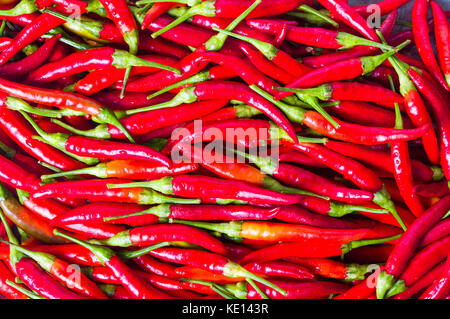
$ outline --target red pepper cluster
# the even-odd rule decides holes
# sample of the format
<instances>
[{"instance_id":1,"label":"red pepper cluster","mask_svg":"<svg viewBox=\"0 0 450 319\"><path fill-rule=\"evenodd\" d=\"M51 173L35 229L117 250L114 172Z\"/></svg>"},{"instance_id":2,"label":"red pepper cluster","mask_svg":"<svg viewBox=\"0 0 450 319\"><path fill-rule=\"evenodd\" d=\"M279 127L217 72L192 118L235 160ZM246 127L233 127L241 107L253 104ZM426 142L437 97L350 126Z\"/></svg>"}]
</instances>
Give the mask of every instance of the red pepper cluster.
<instances>
[{"instance_id":1,"label":"red pepper cluster","mask_svg":"<svg viewBox=\"0 0 450 319\"><path fill-rule=\"evenodd\" d=\"M220 299L329 299L407 299L445 299L450 297L450 40L449 13L435 0L384 0L376 4L382 23L375 27L368 25L374 5L352 6L344 0L178 0L173 2L150 0L22 0L1 6L0 55L0 297L15 299ZM412 1L412 23L398 21L398 9ZM209 150L218 135L228 155ZM231 131L255 131L255 135L226 135ZM254 155L254 149L270 149L273 153ZM397 31L396 25L411 25ZM414 46L420 58L412 57Z\"/></svg>"}]
</instances>

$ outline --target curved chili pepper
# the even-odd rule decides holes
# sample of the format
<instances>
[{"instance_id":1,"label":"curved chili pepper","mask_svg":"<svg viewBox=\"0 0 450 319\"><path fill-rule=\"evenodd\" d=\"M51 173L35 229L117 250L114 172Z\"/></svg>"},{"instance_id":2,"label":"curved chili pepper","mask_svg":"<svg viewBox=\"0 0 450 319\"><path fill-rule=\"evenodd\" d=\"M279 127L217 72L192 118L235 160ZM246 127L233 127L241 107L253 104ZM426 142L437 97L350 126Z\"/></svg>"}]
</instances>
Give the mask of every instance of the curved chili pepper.
<instances>
[{"instance_id":1,"label":"curved chili pepper","mask_svg":"<svg viewBox=\"0 0 450 319\"><path fill-rule=\"evenodd\" d=\"M447 179L450 179L450 138L449 134L450 130L450 119L447 115L448 107L446 103L447 97L443 92L441 93L433 84L432 80L427 79L414 70L409 68L408 73L414 83L420 92L424 95L433 111L440 137L439 138L440 146L441 150L440 161L441 166Z\"/></svg>"},{"instance_id":2,"label":"curved chili pepper","mask_svg":"<svg viewBox=\"0 0 450 319\"><path fill-rule=\"evenodd\" d=\"M3 262L0 262L0 293L5 297L9 299L27 299L28 297L14 288L7 284L7 280L9 280L13 282L15 277L11 272L4 264Z\"/></svg>"},{"instance_id":3,"label":"curved chili pepper","mask_svg":"<svg viewBox=\"0 0 450 319\"><path fill-rule=\"evenodd\" d=\"M444 271L445 267L445 263L442 263L431 270L421 278L414 283L413 285L404 291L394 296L393 299L407 299L412 297L422 291L427 287L431 285Z\"/></svg>"},{"instance_id":4,"label":"curved chili pepper","mask_svg":"<svg viewBox=\"0 0 450 319\"><path fill-rule=\"evenodd\" d=\"M408 266L405 270L400 276L400 280L403 280L406 287L410 287L412 285L443 260L447 257L450 245L450 237L448 236L443 238L436 242L429 245L418 252L415 255L410 261Z\"/></svg>"},{"instance_id":5,"label":"curved chili pepper","mask_svg":"<svg viewBox=\"0 0 450 319\"><path fill-rule=\"evenodd\" d=\"M442 273L427 289L418 299L435 299L446 298L450 292L450 259L448 256L446 263Z\"/></svg>"},{"instance_id":6,"label":"curved chili pepper","mask_svg":"<svg viewBox=\"0 0 450 319\"><path fill-rule=\"evenodd\" d=\"M253 65L263 73L277 81L281 82L283 84L291 83L294 79L292 75L277 66L272 62L267 60L262 53L254 49L250 45L241 44L240 49L245 53L247 57Z\"/></svg>"},{"instance_id":7,"label":"curved chili pepper","mask_svg":"<svg viewBox=\"0 0 450 319\"><path fill-rule=\"evenodd\" d=\"M141 299L167 299L169 296L146 283L141 280L113 251L107 248L90 244L68 235L55 230L54 234L74 242L88 249L97 255L102 264L108 267L120 281L124 287L130 293L136 298Z\"/></svg>"},{"instance_id":8,"label":"curved chili pepper","mask_svg":"<svg viewBox=\"0 0 450 319\"><path fill-rule=\"evenodd\" d=\"M438 56L439 63L443 74L445 78L448 86L450 83L450 37L449 30L450 26L448 22L447 17L445 13L439 4L432 0L430 3L431 4L434 20L435 21L434 26L436 38L436 44Z\"/></svg>"},{"instance_id":9,"label":"curved chili pepper","mask_svg":"<svg viewBox=\"0 0 450 319\"><path fill-rule=\"evenodd\" d=\"M33 71L39 67L48 59L61 35L58 34L49 39L32 54L23 59L19 61L12 62L1 66L0 69L0 75L9 78L16 78L29 73Z\"/></svg>"},{"instance_id":10,"label":"curved chili pepper","mask_svg":"<svg viewBox=\"0 0 450 319\"><path fill-rule=\"evenodd\" d=\"M155 259L147 254L147 255L140 256L133 259L133 260L142 270L162 276L169 278L176 279L181 278L176 272L176 267L171 265L167 263L161 262Z\"/></svg>"},{"instance_id":11,"label":"curved chili pepper","mask_svg":"<svg viewBox=\"0 0 450 319\"><path fill-rule=\"evenodd\" d=\"M244 278L232 278L205 270L204 269L191 266L182 266L184 267L179 267L175 269L176 273L182 278L186 278L196 280L205 280L221 284L234 283L244 280Z\"/></svg>"},{"instance_id":12,"label":"curved chili pepper","mask_svg":"<svg viewBox=\"0 0 450 319\"><path fill-rule=\"evenodd\" d=\"M79 111L96 117L103 122L112 124L120 128L130 141L134 140L111 111L99 104L95 100L79 95L62 91L39 88L0 79L0 91L33 102L45 105L71 109L75 111Z\"/></svg>"},{"instance_id":13,"label":"curved chili pepper","mask_svg":"<svg viewBox=\"0 0 450 319\"><path fill-rule=\"evenodd\" d=\"M381 299L385 294L392 286L394 281L402 272L406 267L420 241L429 229L433 227L445 214L450 208L450 196L446 196L427 210L409 227L393 250L386 263L385 270L380 276L377 283L377 294Z\"/></svg>"},{"instance_id":14,"label":"curved chili pepper","mask_svg":"<svg viewBox=\"0 0 450 319\"><path fill-rule=\"evenodd\" d=\"M420 0L415 2L412 10L412 14L413 32L416 46L418 50L420 56L427 68L434 77L440 84L443 87L448 91L450 88L443 76L438 64L435 58L430 39L429 34L429 26L427 20L427 16L429 5L429 0Z\"/></svg>"},{"instance_id":15,"label":"curved chili pepper","mask_svg":"<svg viewBox=\"0 0 450 319\"><path fill-rule=\"evenodd\" d=\"M88 299L88 298L73 292L63 286L55 279L48 274L42 269L30 258L21 258L15 265L15 269L19 278L29 287L40 295L50 299Z\"/></svg>"},{"instance_id":16,"label":"curved chili pepper","mask_svg":"<svg viewBox=\"0 0 450 319\"><path fill-rule=\"evenodd\" d=\"M60 245L28 245L27 248L38 251L48 253L55 256L68 262L86 266L101 266L102 264L95 255L85 248L75 244L62 244ZM0 246L0 255L2 259L7 258L3 256L8 255L10 250L8 246Z\"/></svg>"},{"instance_id":17,"label":"curved chili pepper","mask_svg":"<svg viewBox=\"0 0 450 319\"><path fill-rule=\"evenodd\" d=\"M401 195L404 201L407 206L415 216L419 216L424 212L424 208L418 197L413 191L414 184L413 180L411 159L409 155L408 144L405 142L393 142L391 145L391 156L394 168L394 174L397 185ZM396 109L397 116L395 128L403 129L403 125L399 108Z\"/></svg>"},{"instance_id":18,"label":"curved chili pepper","mask_svg":"<svg viewBox=\"0 0 450 319\"><path fill-rule=\"evenodd\" d=\"M91 95L111 86L122 79L126 71L125 69L118 68L115 66L111 66L103 69L99 69L91 72L82 79L77 82L75 86L75 90L86 95ZM173 58L154 55L147 55L145 56L141 56L142 59L149 61L154 62L172 67L178 62ZM152 67L144 67L134 67L129 75L149 74L154 73L161 69Z\"/></svg>"},{"instance_id":19,"label":"curved chili pepper","mask_svg":"<svg viewBox=\"0 0 450 319\"><path fill-rule=\"evenodd\" d=\"M410 118L415 126L420 126L426 124L432 124L432 121L422 100L413 83L409 78L406 68L403 68L401 64L394 58L389 57L389 61L393 66L397 73L400 81L400 91L404 99L405 108ZM422 138L425 151L426 151L428 158L433 164L437 164L439 161L439 148L436 135L432 127Z\"/></svg>"},{"instance_id":20,"label":"curved chili pepper","mask_svg":"<svg viewBox=\"0 0 450 319\"><path fill-rule=\"evenodd\" d=\"M342 293L348 289L347 285L340 283L324 282L307 280L303 281L289 281L275 280L274 282L281 287L286 290L287 294L284 296L273 290L268 287L265 287L258 284L254 285L248 284L225 285L226 289L241 298L254 299L260 299L264 296L271 299L321 299L336 293Z\"/></svg>"},{"instance_id":21,"label":"curved chili pepper","mask_svg":"<svg viewBox=\"0 0 450 319\"><path fill-rule=\"evenodd\" d=\"M378 6L377 9L378 10L380 15L383 16L401 7L407 3L411 1L409 0L383 0L375 4ZM370 9L370 5L361 5L359 6L353 6L352 8L358 13L363 16L369 15L373 12Z\"/></svg>"}]
</instances>

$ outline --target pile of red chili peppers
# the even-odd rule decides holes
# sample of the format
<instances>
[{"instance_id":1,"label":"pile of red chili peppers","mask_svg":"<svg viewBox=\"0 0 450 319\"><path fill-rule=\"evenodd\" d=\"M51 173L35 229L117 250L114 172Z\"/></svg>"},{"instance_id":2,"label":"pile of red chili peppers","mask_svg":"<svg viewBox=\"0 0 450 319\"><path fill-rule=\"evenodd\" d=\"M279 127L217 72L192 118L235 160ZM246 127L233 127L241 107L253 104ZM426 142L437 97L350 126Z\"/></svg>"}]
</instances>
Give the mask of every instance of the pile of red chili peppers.
<instances>
[{"instance_id":1,"label":"pile of red chili peppers","mask_svg":"<svg viewBox=\"0 0 450 319\"><path fill-rule=\"evenodd\" d=\"M11 299L276 299L280 298L303 299L450 299L450 14L439 0L385 0L356 7L345 0L138 0L10 0L0 5L0 297ZM398 20L398 10L412 2L411 22ZM227 135L231 131L255 130L256 135ZM253 150L270 150L265 156Z\"/></svg>"}]
</instances>

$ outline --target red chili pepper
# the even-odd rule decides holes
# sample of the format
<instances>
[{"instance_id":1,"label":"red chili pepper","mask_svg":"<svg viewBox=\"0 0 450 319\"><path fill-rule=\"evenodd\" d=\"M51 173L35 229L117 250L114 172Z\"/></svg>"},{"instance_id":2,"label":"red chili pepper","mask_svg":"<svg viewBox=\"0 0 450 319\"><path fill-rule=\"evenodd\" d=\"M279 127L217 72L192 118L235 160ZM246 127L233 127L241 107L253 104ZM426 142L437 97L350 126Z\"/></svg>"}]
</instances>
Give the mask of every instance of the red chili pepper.
<instances>
[{"instance_id":1,"label":"red chili pepper","mask_svg":"<svg viewBox=\"0 0 450 319\"><path fill-rule=\"evenodd\" d=\"M120 233L106 240L101 243L111 246L127 247L134 246L147 246L162 242L182 241L203 247L213 252L222 254L226 253L226 249L221 242L210 235L206 232L197 229L193 227L182 225L168 225L161 224L157 225L153 225L138 227Z\"/></svg>"},{"instance_id":2,"label":"red chili pepper","mask_svg":"<svg viewBox=\"0 0 450 319\"><path fill-rule=\"evenodd\" d=\"M281 261L273 261L271 262L255 263L251 263L243 266L248 270L254 273L267 276L276 277L288 278L301 279L314 279L314 274L310 272L307 268L287 262Z\"/></svg>"},{"instance_id":3,"label":"red chili pepper","mask_svg":"<svg viewBox=\"0 0 450 319\"><path fill-rule=\"evenodd\" d=\"M354 10L347 2L340 0L319 0L320 5L321 4L330 11L332 17L338 18L346 24L352 28L356 30L367 38L373 41L379 41L373 28L370 27L367 21Z\"/></svg>"},{"instance_id":4,"label":"red chili pepper","mask_svg":"<svg viewBox=\"0 0 450 319\"><path fill-rule=\"evenodd\" d=\"M70 265L70 264L50 254L37 251L30 250L20 246L9 243L16 250L36 261L39 265L41 267L49 273L57 280L76 292L89 297L97 299L106 299L106 297L97 286L78 270Z\"/></svg>"},{"instance_id":5,"label":"red chili pepper","mask_svg":"<svg viewBox=\"0 0 450 319\"><path fill-rule=\"evenodd\" d=\"M77 175L92 175L99 178L114 178L135 179L139 180L146 179L156 179L164 177L184 174L198 170L198 164L194 163L183 164L185 163L175 164L170 168L166 166L153 163L147 161L129 160L115 160L105 163L101 163L96 166L94 166L79 170L63 172L50 175L42 175L41 178L46 180L58 177Z\"/></svg>"},{"instance_id":6,"label":"red chili pepper","mask_svg":"<svg viewBox=\"0 0 450 319\"><path fill-rule=\"evenodd\" d=\"M443 180L444 181L426 184L419 184L414 186L414 192L420 196L423 197L443 197L449 194L450 194L450 189L447 181Z\"/></svg>"},{"instance_id":7,"label":"red chili pepper","mask_svg":"<svg viewBox=\"0 0 450 319\"><path fill-rule=\"evenodd\" d=\"M168 25L154 33L151 36L155 38L192 17L198 14L209 17L234 18L238 13L243 12L255 2L251 0L242 1L220 0L218 1L205 1L193 6L175 20ZM272 0L258 1L256 7L248 16L248 18L252 17L252 18L264 16L273 16L285 13L299 6L304 0L298 0L286 1L281 4Z\"/></svg>"},{"instance_id":8,"label":"red chili pepper","mask_svg":"<svg viewBox=\"0 0 450 319\"><path fill-rule=\"evenodd\" d=\"M326 101L330 100L343 101L362 101L371 102L389 108L394 109L393 104L395 103L399 103L402 111L403 100L400 95L390 90L380 86L376 86L354 82L333 82L331 83L325 84L315 88L299 90L302 94L311 95Z\"/></svg>"},{"instance_id":9,"label":"red chili pepper","mask_svg":"<svg viewBox=\"0 0 450 319\"><path fill-rule=\"evenodd\" d=\"M180 4L173 2L175 3L169 3L171 2L163 3L165 2L161 3L155 3L147 12L141 24L141 30L145 30L151 22L174 7L180 6Z\"/></svg>"},{"instance_id":10,"label":"red chili pepper","mask_svg":"<svg viewBox=\"0 0 450 319\"><path fill-rule=\"evenodd\" d=\"M48 133L43 130L27 115L23 114L27 120L35 129L42 138L49 144L60 150L65 151L69 154L75 154L77 159L82 160L88 158L121 160L134 160L147 161L160 164L167 167L171 167L171 163L170 159L153 149L142 145L128 144L121 142L107 141L103 140L71 135L63 133ZM98 162L89 160L88 164Z\"/></svg>"},{"instance_id":11,"label":"red chili pepper","mask_svg":"<svg viewBox=\"0 0 450 319\"><path fill-rule=\"evenodd\" d=\"M84 224L100 224L104 222L106 217L112 217L135 213L139 212L147 208L140 205L132 204L124 204L105 202L101 202L97 203L92 203L74 209L57 216L51 220L50 224L55 227L63 225L68 225L81 223ZM131 218L127 219L127 223L130 225L137 226L152 224L157 222L158 218L153 215L149 215L148 217L137 219L139 218L132 219L135 221L131 223ZM115 219L113 223L116 223ZM116 222L120 224L120 221Z\"/></svg>"},{"instance_id":12,"label":"red chili pepper","mask_svg":"<svg viewBox=\"0 0 450 319\"><path fill-rule=\"evenodd\" d=\"M28 75L28 80L32 82L44 83L53 81L61 77L79 73L86 71L113 66L119 69L124 69L133 66L162 69L177 73L179 71L171 66L153 61L140 58L125 51L115 49L108 47L101 47L77 52L67 56L60 60L46 64Z\"/></svg>"},{"instance_id":13,"label":"red chili pepper","mask_svg":"<svg viewBox=\"0 0 450 319\"><path fill-rule=\"evenodd\" d=\"M440 299L445 298L449 295L450 291L450 259L448 256L446 263L442 273L427 289L418 299Z\"/></svg>"},{"instance_id":14,"label":"red chili pepper","mask_svg":"<svg viewBox=\"0 0 450 319\"><path fill-rule=\"evenodd\" d=\"M29 287L40 295L50 299L87 299L89 298L75 293L61 285L59 282L42 269L30 258L21 258L15 265L15 269L19 278Z\"/></svg>"},{"instance_id":15,"label":"red chili pepper","mask_svg":"<svg viewBox=\"0 0 450 319\"><path fill-rule=\"evenodd\" d=\"M301 27L290 25L288 25L286 39L293 42L305 45L322 48L335 49L349 49L355 46L363 45L387 49L390 49L379 42L373 29L372 31L375 36L374 41L368 40L349 33L336 31L323 28L311 27ZM258 20L248 20L247 24L257 30L267 32L277 36L284 27L285 23L273 20L256 19Z\"/></svg>"},{"instance_id":16,"label":"red chili pepper","mask_svg":"<svg viewBox=\"0 0 450 319\"><path fill-rule=\"evenodd\" d=\"M439 63L444 76L448 87L450 84L450 35L449 31L450 27L445 13L440 5L434 1L430 1L431 5L434 19L435 23L434 24L436 39L436 43Z\"/></svg>"},{"instance_id":17,"label":"red chili pepper","mask_svg":"<svg viewBox=\"0 0 450 319\"><path fill-rule=\"evenodd\" d=\"M69 169L78 169L84 167L82 163L74 159L73 159L50 146L33 138L35 131L22 119L18 113L9 110L2 106L0 108L0 126L17 144L29 154L37 159L60 169L66 170Z\"/></svg>"},{"instance_id":18,"label":"red chili pepper","mask_svg":"<svg viewBox=\"0 0 450 319\"><path fill-rule=\"evenodd\" d=\"M331 64L343 60L365 56L370 55L378 48L362 45L358 45L347 50L335 52L327 53L321 55L306 57L302 59L303 63L308 66L316 68ZM398 13L397 11L393 11L383 22L380 27L381 32L386 38L390 35L395 25L397 19ZM408 39L406 39L397 44L399 45Z\"/></svg>"},{"instance_id":19,"label":"red chili pepper","mask_svg":"<svg viewBox=\"0 0 450 319\"><path fill-rule=\"evenodd\" d=\"M38 50L37 49L34 53L19 61L12 62L1 66L0 69L0 76L13 79L27 74L33 71L42 65L48 59L61 35L62 34L58 34L47 40Z\"/></svg>"},{"instance_id":20,"label":"red chili pepper","mask_svg":"<svg viewBox=\"0 0 450 319\"><path fill-rule=\"evenodd\" d=\"M59 245L28 245L27 248L34 250L51 254L55 256L68 262L86 266L100 266L101 264L97 257L95 255L85 248L75 244L63 244ZM9 254L10 250L8 246L0 246L0 255L1 259L5 259Z\"/></svg>"},{"instance_id":21,"label":"red chili pepper","mask_svg":"<svg viewBox=\"0 0 450 319\"><path fill-rule=\"evenodd\" d=\"M178 44L191 46L195 48L201 47L208 39L214 35L214 33L210 31L200 27L186 23L183 23L176 26L162 34L163 38L170 40ZM175 20L165 15L161 15L149 24L148 29L154 32L161 30Z\"/></svg>"},{"instance_id":22,"label":"red chili pepper","mask_svg":"<svg viewBox=\"0 0 450 319\"><path fill-rule=\"evenodd\" d=\"M334 299L367 299L372 296L375 291L376 284L379 274L382 269L380 266L379 270L376 270L375 273L369 276L363 281L349 289L345 292L335 297Z\"/></svg>"},{"instance_id":23,"label":"red chili pepper","mask_svg":"<svg viewBox=\"0 0 450 319\"><path fill-rule=\"evenodd\" d=\"M13 162L2 156L0 156L0 181L14 188L21 189L27 191L35 191L40 186L40 182L39 178L35 175L28 172L24 169Z\"/></svg>"},{"instance_id":24,"label":"red chili pepper","mask_svg":"<svg viewBox=\"0 0 450 319\"><path fill-rule=\"evenodd\" d=\"M426 124L432 124L431 118L423 101L413 83L409 78L406 68L403 68L401 64L395 58L389 58L389 60L398 74L400 82L400 91L404 99L405 108L410 118L415 126L420 126ZM439 148L436 135L434 129L432 128L422 137L423 144L429 160L434 164L439 163Z\"/></svg>"},{"instance_id":25,"label":"red chili pepper","mask_svg":"<svg viewBox=\"0 0 450 319\"><path fill-rule=\"evenodd\" d=\"M224 34L237 38L250 44L256 47L267 59L271 61L277 66L290 74L291 76L298 77L312 71L312 69L305 66L301 63L282 50L269 43L245 36L234 33L228 31L215 28L215 30L219 31ZM243 49L242 45L240 45L241 50ZM266 91L271 91L266 89Z\"/></svg>"},{"instance_id":26,"label":"red chili pepper","mask_svg":"<svg viewBox=\"0 0 450 319\"><path fill-rule=\"evenodd\" d=\"M349 203L360 203L373 200L374 196L371 192L348 188L340 185L324 177L320 176L302 168L288 164L280 163L275 167L270 158L263 158L251 155L246 156L264 172L273 176L285 184L289 186L310 191L319 195L328 196L332 199Z\"/></svg>"},{"instance_id":27,"label":"red chili pepper","mask_svg":"<svg viewBox=\"0 0 450 319\"><path fill-rule=\"evenodd\" d=\"M167 263L161 262L148 255L145 255L134 258L133 260L142 270L162 276L169 278L176 279L181 278L176 272L176 267L171 265Z\"/></svg>"},{"instance_id":28,"label":"red chili pepper","mask_svg":"<svg viewBox=\"0 0 450 319\"><path fill-rule=\"evenodd\" d=\"M436 242L432 243L416 253L410 261L408 266L402 274L401 273L400 279L403 280L406 287L410 287L415 283L428 272L446 258L450 249L450 237L448 236L443 238Z\"/></svg>"},{"instance_id":29,"label":"red chili pepper","mask_svg":"<svg viewBox=\"0 0 450 319\"><path fill-rule=\"evenodd\" d=\"M0 293L5 297L9 299L28 299L28 297L14 288L7 284L7 280L14 282L15 277L11 272L4 264L3 262L0 262Z\"/></svg>"},{"instance_id":30,"label":"red chili pepper","mask_svg":"<svg viewBox=\"0 0 450 319\"><path fill-rule=\"evenodd\" d=\"M412 14L413 32L415 41L419 54L427 68L438 82L447 90L450 90L449 86L444 78L437 62L434 56L434 51L433 51L429 35L429 28L427 20L427 16L429 5L429 0L420 0L415 2L412 10Z\"/></svg>"},{"instance_id":31,"label":"red chili pepper","mask_svg":"<svg viewBox=\"0 0 450 319\"><path fill-rule=\"evenodd\" d=\"M138 188L114 189L108 189L107 184L127 183L129 181L117 179L101 179L103 180L74 181L55 183L44 185L36 192L31 197L35 199L42 199L58 197L63 197L71 199L83 198L93 201L128 203L138 203L144 205L164 203L174 203L197 204L200 200L192 199L184 199L165 196L149 189Z\"/></svg>"},{"instance_id":32,"label":"red chili pepper","mask_svg":"<svg viewBox=\"0 0 450 319\"><path fill-rule=\"evenodd\" d=\"M448 180L450 176L450 138L448 135L450 131L450 119L447 115L448 107L446 102L448 97L445 92L441 92L430 78L422 76L413 69L409 69L408 73L414 83L418 89L425 97L433 111L439 133L439 139L441 151L440 162L442 168Z\"/></svg>"},{"instance_id":33,"label":"red chili pepper","mask_svg":"<svg viewBox=\"0 0 450 319\"><path fill-rule=\"evenodd\" d=\"M52 199L34 199L30 197L28 193L20 192L18 190L18 195L20 200L26 208L27 208L34 214L38 216L47 222L51 223L51 221L59 216L64 214L70 210L70 208ZM70 225L64 225L64 228L70 231L85 237L90 238L102 239L109 238L124 230L124 228L119 226L102 224L100 223L95 225L83 223L74 223Z\"/></svg>"},{"instance_id":34,"label":"red chili pepper","mask_svg":"<svg viewBox=\"0 0 450 319\"><path fill-rule=\"evenodd\" d=\"M168 248L160 248L150 252L151 255L163 260L180 264L197 267L218 274L233 278L238 278L240 277L249 278L255 281L260 282L269 287L275 290L281 294L285 295L285 291L281 289L264 279L250 272L241 266L220 255L203 251L190 249Z\"/></svg>"},{"instance_id":35,"label":"red chili pepper","mask_svg":"<svg viewBox=\"0 0 450 319\"><path fill-rule=\"evenodd\" d=\"M80 93L87 95L91 95L111 86L122 79L123 79L125 73L125 69L118 68L114 66L103 68L91 72L82 79L77 82L75 86L75 90ZM160 64L166 65L172 67L176 65L177 61L173 58L154 55L148 55L144 56L141 56L142 59ZM140 66L132 68L130 75L137 75L142 74L146 75L157 72L161 69L159 68Z\"/></svg>"},{"instance_id":36,"label":"red chili pepper","mask_svg":"<svg viewBox=\"0 0 450 319\"><path fill-rule=\"evenodd\" d=\"M377 3L377 12L379 12L380 16L383 16L401 7L407 3L411 1L409 0L384 0ZM353 6L353 9L361 15L363 16L367 16L373 13L373 10L370 4L368 5Z\"/></svg>"},{"instance_id":37,"label":"red chili pepper","mask_svg":"<svg viewBox=\"0 0 450 319\"><path fill-rule=\"evenodd\" d=\"M367 239L385 235L382 230L373 231L370 229L350 229L320 228L298 224L289 224L259 221L236 221L228 223L219 223L197 222L185 221L177 220L176 222L223 233L230 237L235 238L274 242L301 242L305 245L308 241L313 245L318 242L328 240L342 245L351 241L358 240L363 238ZM389 229L386 233L392 234Z\"/></svg>"},{"instance_id":38,"label":"red chili pepper","mask_svg":"<svg viewBox=\"0 0 450 319\"><path fill-rule=\"evenodd\" d=\"M173 177L166 177L161 179L148 182L141 182L117 185L109 183L108 187L112 188L135 187L147 187L155 189L167 194L171 194L184 197L199 198L207 202L214 201L218 199L232 199L247 202L252 204L275 205L286 205L298 203L302 196L294 194L284 194L258 187L242 181L226 180L211 177L196 175L180 175Z\"/></svg>"},{"instance_id":39,"label":"red chili pepper","mask_svg":"<svg viewBox=\"0 0 450 319\"><path fill-rule=\"evenodd\" d=\"M130 141L134 141L131 136L122 125L113 113L108 109L99 104L95 100L79 95L62 91L39 88L0 79L0 91L33 102L45 105L71 109L75 111L79 111L96 117L103 122L112 124L120 128ZM2 98L4 103L6 95Z\"/></svg>"},{"instance_id":40,"label":"red chili pepper","mask_svg":"<svg viewBox=\"0 0 450 319\"><path fill-rule=\"evenodd\" d=\"M435 267L422 277L418 280L410 287L404 291L399 294L394 296L393 299L408 299L416 295L427 287L433 284L433 282L444 272L445 266L445 262Z\"/></svg>"},{"instance_id":41,"label":"red chili pepper","mask_svg":"<svg viewBox=\"0 0 450 319\"><path fill-rule=\"evenodd\" d=\"M278 214L279 208L266 209L240 205L188 205L166 204L162 204L152 208L129 214L120 216L108 217L104 219L107 222L115 221L126 218L145 216L155 216L161 218L170 218L175 219L196 221L207 220L227 220L231 221L236 220L245 220L249 219L254 220L268 220L274 217Z\"/></svg>"},{"instance_id":42,"label":"red chili pepper","mask_svg":"<svg viewBox=\"0 0 450 319\"><path fill-rule=\"evenodd\" d=\"M246 55L255 68L259 69L261 72L277 81L281 82L283 84L291 83L294 79L292 75L277 66L272 62L266 59L263 54L255 49L248 45L242 44L240 48Z\"/></svg>"},{"instance_id":43,"label":"red chili pepper","mask_svg":"<svg viewBox=\"0 0 450 319\"><path fill-rule=\"evenodd\" d=\"M413 254L415 249L418 245L425 234L430 229L441 219L450 208L450 196L446 196L437 203L431 207L412 224L404 234L401 239L395 247L388 259L385 267L385 271L381 274L377 284L377 293L380 298L384 297L385 293L391 288L396 277L400 276L406 267Z\"/></svg>"},{"instance_id":44,"label":"red chili pepper","mask_svg":"<svg viewBox=\"0 0 450 319\"><path fill-rule=\"evenodd\" d=\"M275 217L277 219L284 222L296 224L301 224L318 227L326 228L349 229L354 228L358 228L358 226L352 223L352 222L312 213L298 206L290 205L292 206L282 206L279 211Z\"/></svg>"},{"instance_id":45,"label":"red chili pepper","mask_svg":"<svg viewBox=\"0 0 450 319\"><path fill-rule=\"evenodd\" d=\"M59 238L53 236L53 228L49 226L46 222L38 218L31 213L28 209L21 205L15 198L10 195L8 195L6 189L0 184L0 206L3 211L8 218L25 231L29 234L38 239L44 242L53 243L65 243Z\"/></svg>"},{"instance_id":46,"label":"red chili pepper","mask_svg":"<svg viewBox=\"0 0 450 319\"><path fill-rule=\"evenodd\" d=\"M327 141L326 146L328 148L343 155L354 158L370 165L391 173L394 173L394 167L391 159L389 153L379 150L375 150L364 146L351 144L352 143L345 143L334 141ZM442 178L442 174L438 168L428 166L417 160L411 160L412 170L412 176L419 181L427 181L438 180Z\"/></svg>"},{"instance_id":47,"label":"red chili pepper","mask_svg":"<svg viewBox=\"0 0 450 319\"><path fill-rule=\"evenodd\" d=\"M384 60L385 60L395 52L393 51L379 55L345 60L344 60L325 66L319 69L316 69L298 78L287 86L289 88L306 88L318 86L327 82L347 80L353 79L371 72L377 67L382 64ZM293 93L287 92L281 95L281 98L285 98Z\"/></svg>"},{"instance_id":48,"label":"red chili pepper","mask_svg":"<svg viewBox=\"0 0 450 319\"><path fill-rule=\"evenodd\" d=\"M346 264L326 258L311 258L291 257L285 259L291 262L300 265L307 268L315 274L327 278L341 279L354 280L360 280L364 279L364 275L368 272L368 265Z\"/></svg>"},{"instance_id":49,"label":"red chili pepper","mask_svg":"<svg viewBox=\"0 0 450 319\"><path fill-rule=\"evenodd\" d=\"M88 249L97 255L102 264L109 268L120 281L126 290L136 298L141 299L166 299L170 298L168 295L156 289L143 281L111 250L107 248L89 244L76 238L55 230L55 235L57 235L72 241Z\"/></svg>"},{"instance_id":50,"label":"red chili pepper","mask_svg":"<svg viewBox=\"0 0 450 319\"><path fill-rule=\"evenodd\" d=\"M179 267L175 269L176 273L182 278L186 278L196 280L204 280L220 284L235 283L244 280L244 278L232 278L205 270L204 269L191 266L182 266L184 267ZM252 270L246 269L250 271Z\"/></svg>"}]
</instances>

